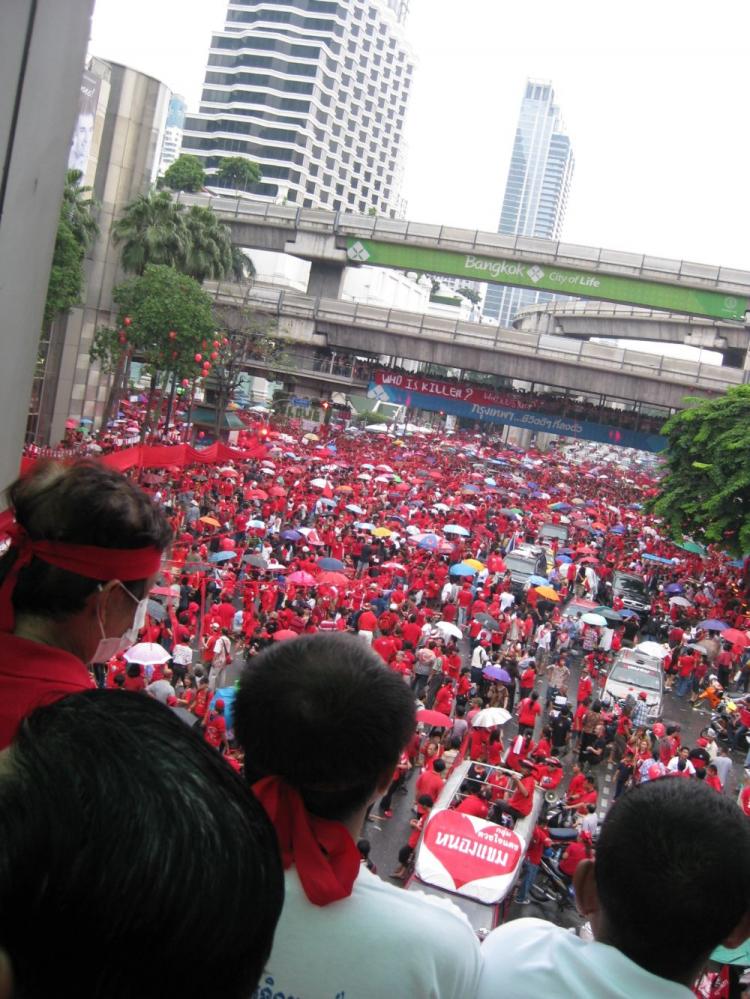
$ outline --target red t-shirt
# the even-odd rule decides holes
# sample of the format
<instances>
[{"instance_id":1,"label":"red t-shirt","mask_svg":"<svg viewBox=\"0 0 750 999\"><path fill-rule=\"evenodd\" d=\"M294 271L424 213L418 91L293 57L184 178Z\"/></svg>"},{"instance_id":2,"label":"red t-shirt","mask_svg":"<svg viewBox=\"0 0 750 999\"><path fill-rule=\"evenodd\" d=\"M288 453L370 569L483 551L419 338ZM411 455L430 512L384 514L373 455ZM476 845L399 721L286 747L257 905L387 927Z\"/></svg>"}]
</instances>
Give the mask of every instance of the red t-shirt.
<instances>
[{"instance_id":1,"label":"red t-shirt","mask_svg":"<svg viewBox=\"0 0 750 999\"><path fill-rule=\"evenodd\" d=\"M572 877L578 865L585 859L587 854L585 844L578 841L573 841L566 849L564 858L560 861L559 866L561 871L570 877Z\"/></svg>"},{"instance_id":2,"label":"red t-shirt","mask_svg":"<svg viewBox=\"0 0 750 999\"><path fill-rule=\"evenodd\" d=\"M374 613L370 611L363 611L358 618L357 627L358 631L367 631L374 632L377 627L377 619Z\"/></svg>"},{"instance_id":3,"label":"red t-shirt","mask_svg":"<svg viewBox=\"0 0 750 999\"><path fill-rule=\"evenodd\" d=\"M522 777L517 783L513 794L507 803L512 807L522 816L527 816L533 808L533 794L535 786L535 779L530 774ZM519 789L521 785L529 791L528 795L524 796Z\"/></svg>"},{"instance_id":4,"label":"red t-shirt","mask_svg":"<svg viewBox=\"0 0 750 999\"><path fill-rule=\"evenodd\" d=\"M434 770L426 770L420 774L416 782L415 792L415 796L417 800L423 795L429 795L435 804L443 787L443 781L439 774L435 773Z\"/></svg>"},{"instance_id":5,"label":"red t-shirt","mask_svg":"<svg viewBox=\"0 0 750 999\"><path fill-rule=\"evenodd\" d=\"M475 794L470 794L457 806L455 810L460 813L485 818L489 810L489 803Z\"/></svg>"},{"instance_id":6,"label":"red t-shirt","mask_svg":"<svg viewBox=\"0 0 750 999\"><path fill-rule=\"evenodd\" d=\"M68 652L6 633L0 633L0 749L7 747L11 742L22 719L38 706L51 703L69 694L93 688L93 680L87 668L82 661Z\"/></svg>"},{"instance_id":7,"label":"red t-shirt","mask_svg":"<svg viewBox=\"0 0 750 999\"><path fill-rule=\"evenodd\" d=\"M748 816L750 816L750 786L745 786L740 793L739 799L740 805L744 813Z\"/></svg>"},{"instance_id":8,"label":"red t-shirt","mask_svg":"<svg viewBox=\"0 0 750 999\"><path fill-rule=\"evenodd\" d=\"M525 698L519 706L519 725L528 726L534 726L537 717L541 712L541 707L539 701L534 701L530 698Z\"/></svg>"},{"instance_id":9,"label":"red t-shirt","mask_svg":"<svg viewBox=\"0 0 750 999\"><path fill-rule=\"evenodd\" d=\"M222 715L212 712L206 724L205 731L205 740L211 745L218 748L226 737L226 720Z\"/></svg>"}]
</instances>

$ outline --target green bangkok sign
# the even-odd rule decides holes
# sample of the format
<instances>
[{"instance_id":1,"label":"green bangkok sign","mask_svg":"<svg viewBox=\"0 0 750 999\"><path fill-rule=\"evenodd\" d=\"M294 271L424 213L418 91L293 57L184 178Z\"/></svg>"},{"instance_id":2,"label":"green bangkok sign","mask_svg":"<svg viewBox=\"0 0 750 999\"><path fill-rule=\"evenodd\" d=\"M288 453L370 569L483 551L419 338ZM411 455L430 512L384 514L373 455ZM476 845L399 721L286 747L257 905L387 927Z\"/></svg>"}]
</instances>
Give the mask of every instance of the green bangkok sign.
<instances>
[{"instance_id":1,"label":"green bangkok sign","mask_svg":"<svg viewBox=\"0 0 750 999\"><path fill-rule=\"evenodd\" d=\"M716 319L744 321L748 300L744 297L729 296L715 291L680 287L628 277L622 277L552 266L545 261L533 262L405 245L353 237L347 237L347 256L351 262L461 277L471 280L523 287L579 297L671 311Z\"/></svg>"}]
</instances>

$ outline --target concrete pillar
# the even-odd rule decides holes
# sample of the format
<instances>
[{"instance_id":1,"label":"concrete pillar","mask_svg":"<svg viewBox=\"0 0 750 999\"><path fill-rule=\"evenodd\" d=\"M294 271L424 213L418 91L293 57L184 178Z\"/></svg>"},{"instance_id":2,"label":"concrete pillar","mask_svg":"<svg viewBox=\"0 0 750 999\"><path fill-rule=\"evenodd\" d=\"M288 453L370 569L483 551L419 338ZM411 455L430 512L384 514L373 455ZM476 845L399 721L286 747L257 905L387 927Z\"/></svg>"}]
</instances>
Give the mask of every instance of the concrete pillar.
<instances>
[{"instance_id":1,"label":"concrete pillar","mask_svg":"<svg viewBox=\"0 0 750 999\"><path fill-rule=\"evenodd\" d=\"M81 78L94 0L11 0L2 4L0 40L0 276L0 352L0 395L3 405L3 432L0 447L0 489L4 490L17 475L24 434L71 138L78 110Z\"/></svg>"},{"instance_id":2,"label":"concrete pillar","mask_svg":"<svg viewBox=\"0 0 750 999\"><path fill-rule=\"evenodd\" d=\"M311 262L307 291L308 295L324 298L339 298L343 281L345 266L337 262L315 260Z\"/></svg>"}]
</instances>

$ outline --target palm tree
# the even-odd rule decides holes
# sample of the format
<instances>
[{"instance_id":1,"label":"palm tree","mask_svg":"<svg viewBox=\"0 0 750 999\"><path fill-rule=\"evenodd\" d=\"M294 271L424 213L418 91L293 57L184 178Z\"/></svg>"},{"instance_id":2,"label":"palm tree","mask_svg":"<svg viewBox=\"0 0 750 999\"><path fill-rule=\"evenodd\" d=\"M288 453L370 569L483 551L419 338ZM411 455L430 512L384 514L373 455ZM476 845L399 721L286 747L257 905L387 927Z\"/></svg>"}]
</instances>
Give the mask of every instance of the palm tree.
<instances>
[{"instance_id":1,"label":"palm tree","mask_svg":"<svg viewBox=\"0 0 750 999\"><path fill-rule=\"evenodd\" d=\"M184 216L186 233L188 238L184 257L177 265L179 269L200 282L210 279L221 280L232 273L233 265L232 245L228 228L219 221L211 209L192 205Z\"/></svg>"},{"instance_id":2,"label":"palm tree","mask_svg":"<svg viewBox=\"0 0 750 999\"><path fill-rule=\"evenodd\" d=\"M91 195L92 188L80 185L83 175L81 171L75 170L67 170L66 179L61 207L61 217L66 220L78 244L83 248L84 252L89 249L98 232L98 226L93 215L98 205Z\"/></svg>"},{"instance_id":3,"label":"palm tree","mask_svg":"<svg viewBox=\"0 0 750 999\"><path fill-rule=\"evenodd\" d=\"M236 283L240 283L255 277L256 271L253 262L244 252L241 248L233 245L232 248L232 260L231 275Z\"/></svg>"},{"instance_id":4,"label":"palm tree","mask_svg":"<svg viewBox=\"0 0 750 999\"><path fill-rule=\"evenodd\" d=\"M127 272L142 275L147 264L164 264L183 270L182 264L188 253L190 240L181 205L173 201L168 191L151 192L135 199L125 210L124 214L113 226L113 242L122 244L121 257L123 267Z\"/></svg>"}]
</instances>

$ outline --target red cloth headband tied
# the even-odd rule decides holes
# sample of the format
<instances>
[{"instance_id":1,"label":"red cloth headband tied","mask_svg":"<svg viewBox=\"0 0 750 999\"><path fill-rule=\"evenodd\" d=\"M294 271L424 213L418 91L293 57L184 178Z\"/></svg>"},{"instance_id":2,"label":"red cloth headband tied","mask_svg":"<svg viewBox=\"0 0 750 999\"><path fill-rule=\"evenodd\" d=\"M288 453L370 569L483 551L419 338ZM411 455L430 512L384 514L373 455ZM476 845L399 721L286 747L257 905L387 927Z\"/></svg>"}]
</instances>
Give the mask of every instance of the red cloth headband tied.
<instances>
[{"instance_id":1,"label":"red cloth headband tied","mask_svg":"<svg viewBox=\"0 0 750 999\"><path fill-rule=\"evenodd\" d=\"M284 869L295 866L307 898L314 905L323 906L350 896L360 869L361 857L349 832L341 823L313 816L307 812L299 792L280 777L272 776L263 778L252 786L252 791L263 806L276 830Z\"/></svg>"},{"instance_id":2,"label":"red cloth headband tied","mask_svg":"<svg viewBox=\"0 0 750 999\"><path fill-rule=\"evenodd\" d=\"M20 571L36 557L54 566L87 578L103 581L114 579L124 581L145 579L157 572L161 564L161 551L155 546L136 549L118 549L76 544L59 541L32 540L25 530L17 523L6 528L11 540L11 547L17 551L16 560L0 586L0 631L12 631L14 626L14 614L12 596Z\"/></svg>"}]
</instances>

